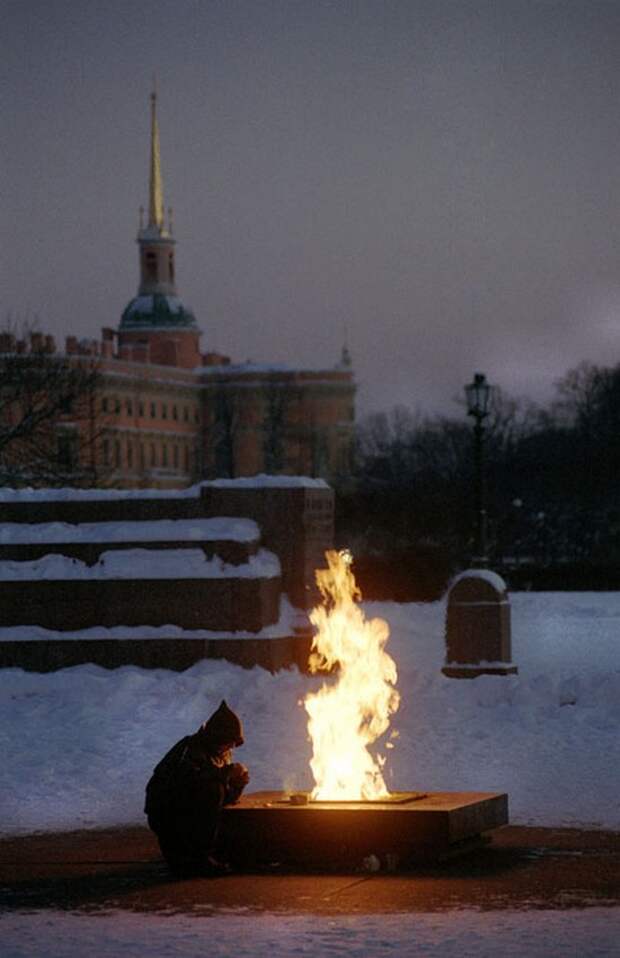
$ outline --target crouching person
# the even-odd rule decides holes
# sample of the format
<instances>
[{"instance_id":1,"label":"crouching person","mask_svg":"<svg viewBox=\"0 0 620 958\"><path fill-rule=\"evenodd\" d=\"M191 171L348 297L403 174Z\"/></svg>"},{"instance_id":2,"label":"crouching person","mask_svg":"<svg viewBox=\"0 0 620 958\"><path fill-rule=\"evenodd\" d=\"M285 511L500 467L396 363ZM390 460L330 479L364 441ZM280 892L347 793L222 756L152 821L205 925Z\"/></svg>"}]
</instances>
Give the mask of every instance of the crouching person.
<instances>
[{"instance_id":1,"label":"crouching person","mask_svg":"<svg viewBox=\"0 0 620 958\"><path fill-rule=\"evenodd\" d=\"M218 709L195 733L179 740L157 765L146 787L145 811L149 826L157 836L162 854L174 874L181 875L210 875L224 873L228 868L216 858L216 842L221 807L236 803L249 780L248 770L241 764L232 762L232 749L244 744L242 725L236 714L223 701Z\"/></svg>"}]
</instances>

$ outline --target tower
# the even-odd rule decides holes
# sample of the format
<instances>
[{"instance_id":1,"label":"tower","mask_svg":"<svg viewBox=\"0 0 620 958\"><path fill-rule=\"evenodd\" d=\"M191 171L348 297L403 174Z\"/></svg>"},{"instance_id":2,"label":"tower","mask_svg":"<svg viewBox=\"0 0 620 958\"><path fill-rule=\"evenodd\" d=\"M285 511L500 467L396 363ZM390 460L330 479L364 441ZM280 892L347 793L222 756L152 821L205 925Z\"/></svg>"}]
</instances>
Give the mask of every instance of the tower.
<instances>
[{"instance_id":1,"label":"tower","mask_svg":"<svg viewBox=\"0 0 620 958\"><path fill-rule=\"evenodd\" d=\"M146 228L141 221L137 239L140 253L140 277L139 296L155 294L176 296L174 253L175 242L172 236L171 225L167 230L164 224L164 211L159 136L156 107L156 92L151 92L151 136L148 220Z\"/></svg>"},{"instance_id":2,"label":"tower","mask_svg":"<svg viewBox=\"0 0 620 958\"><path fill-rule=\"evenodd\" d=\"M151 127L150 148L148 221L144 226L144 209L140 210L140 224L138 235L140 278L137 296L133 298L124 310L119 328L119 351L123 358L144 360L159 364L192 368L200 364L199 340L200 334L193 312L187 309L177 295L175 275L175 240L172 234L171 211L167 228L164 219L164 206L156 93L154 89L150 96Z\"/></svg>"}]
</instances>

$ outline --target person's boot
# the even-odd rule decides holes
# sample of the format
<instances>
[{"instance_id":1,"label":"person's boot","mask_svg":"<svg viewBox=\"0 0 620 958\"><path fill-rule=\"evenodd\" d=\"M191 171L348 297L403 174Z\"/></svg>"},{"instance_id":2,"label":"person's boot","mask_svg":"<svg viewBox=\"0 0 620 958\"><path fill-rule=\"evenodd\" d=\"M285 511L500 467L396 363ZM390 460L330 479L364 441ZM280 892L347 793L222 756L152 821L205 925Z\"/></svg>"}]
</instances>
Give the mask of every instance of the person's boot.
<instances>
[{"instance_id":1,"label":"person's boot","mask_svg":"<svg viewBox=\"0 0 620 958\"><path fill-rule=\"evenodd\" d=\"M206 859L201 869L201 874L207 877L214 877L226 875L231 873L231 868L229 864L218 859L212 855L209 855Z\"/></svg>"}]
</instances>

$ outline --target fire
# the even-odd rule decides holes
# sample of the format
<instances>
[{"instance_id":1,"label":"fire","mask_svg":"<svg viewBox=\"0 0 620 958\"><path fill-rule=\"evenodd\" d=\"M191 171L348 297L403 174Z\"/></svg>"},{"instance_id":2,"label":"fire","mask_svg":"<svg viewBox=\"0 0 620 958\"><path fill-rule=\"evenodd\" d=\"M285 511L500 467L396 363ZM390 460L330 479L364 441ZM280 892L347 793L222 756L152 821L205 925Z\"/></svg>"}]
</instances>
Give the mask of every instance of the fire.
<instances>
[{"instance_id":1,"label":"fire","mask_svg":"<svg viewBox=\"0 0 620 958\"><path fill-rule=\"evenodd\" d=\"M317 583L323 597L323 604L309 613L316 630L309 665L312 672L339 667L334 681L324 683L318 692L308 694L303 702L309 716L308 731L314 749L310 764L316 784L310 797L321 800L375 800L389 795L382 773L385 758L373 758L368 749L389 727L390 715L398 709L400 697L394 686L398 677L395 664L384 648L390 632L387 623L379 618L368 620L357 603L361 597L351 569L352 556L347 552L326 552L327 568L316 571Z\"/></svg>"}]
</instances>

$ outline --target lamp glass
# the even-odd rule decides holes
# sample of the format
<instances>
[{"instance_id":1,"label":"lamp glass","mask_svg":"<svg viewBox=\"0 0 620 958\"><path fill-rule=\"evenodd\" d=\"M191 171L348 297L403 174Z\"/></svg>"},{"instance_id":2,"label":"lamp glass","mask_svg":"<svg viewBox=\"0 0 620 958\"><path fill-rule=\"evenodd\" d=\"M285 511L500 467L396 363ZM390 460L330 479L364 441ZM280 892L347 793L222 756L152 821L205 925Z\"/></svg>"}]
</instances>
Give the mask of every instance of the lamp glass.
<instances>
[{"instance_id":1,"label":"lamp glass","mask_svg":"<svg viewBox=\"0 0 620 958\"><path fill-rule=\"evenodd\" d=\"M468 414L473 416L482 418L488 414L489 401L491 388L484 374L476 372L473 382L465 386Z\"/></svg>"}]
</instances>

